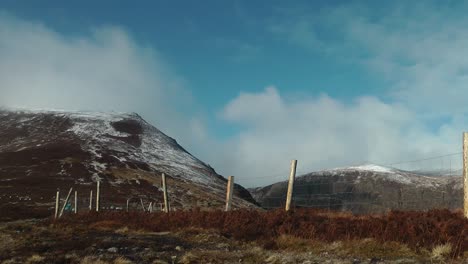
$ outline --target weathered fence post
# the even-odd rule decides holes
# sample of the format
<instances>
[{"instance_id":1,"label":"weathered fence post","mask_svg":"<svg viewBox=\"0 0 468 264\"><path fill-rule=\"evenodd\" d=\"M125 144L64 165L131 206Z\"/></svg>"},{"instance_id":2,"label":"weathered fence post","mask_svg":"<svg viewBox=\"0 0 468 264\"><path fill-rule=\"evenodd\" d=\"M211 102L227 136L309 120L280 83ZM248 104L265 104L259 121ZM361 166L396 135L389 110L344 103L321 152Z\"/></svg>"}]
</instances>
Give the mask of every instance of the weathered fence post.
<instances>
[{"instance_id":1,"label":"weathered fence post","mask_svg":"<svg viewBox=\"0 0 468 264\"><path fill-rule=\"evenodd\" d=\"M98 180L97 183L96 198L96 212L99 212L100 202L100 180Z\"/></svg>"},{"instance_id":2,"label":"weathered fence post","mask_svg":"<svg viewBox=\"0 0 468 264\"><path fill-rule=\"evenodd\" d=\"M464 131L463 136L463 171L464 201L464 214L465 218L468 218L468 133Z\"/></svg>"},{"instance_id":3,"label":"weathered fence post","mask_svg":"<svg viewBox=\"0 0 468 264\"><path fill-rule=\"evenodd\" d=\"M75 189L74 198L74 213L77 214L77 192Z\"/></svg>"},{"instance_id":4,"label":"weathered fence post","mask_svg":"<svg viewBox=\"0 0 468 264\"><path fill-rule=\"evenodd\" d=\"M93 193L92 189L90 192L89 207L90 212L92 209L93 194Z\"/></svg>"},{"instance_id":5,"label":"weathered fence post","mask_svg":"<svg viewBox=\"0 0 468 264\"><path fill-rule=\"evenodd\" d=\"M229 176L228 178L227 187L226 198L226 202L225 211L229 211L231 210L232 198L233 194L234 180L234 176Z\"/></svg>"},{"instance_id":6,"label":"weathered fence post","mask_svg":"<svg viewBox=\"0 0 468 264\"><path fill-rule=\"evenodd\" d=\"M402 193L403 193L402 188L399 188L398 191L398 208L401 210L403 208L403 204Z\"/></svg>"},{"instance_id":7,"label":"weathered fence post","mask_svg":"<svg viewBox=\"0 0 468 264\"><path fill-rule=\"evenodd\" d=\"M59 217L58 216L59 210L59 206L60 192L58 189L56 195L55 210L55 218Z\"/></svg>"},{"instance_id":8,"label":"weathered fence post","mask_svg":"<svg viewBox=\"0 0 468 264\"><path fill-rule=\"evenodd\" d=\"M129 204L130 198L128 198L126 202L126 211L129 212Z\"/></svg>"},{"instance_id":9,"label":"weathered fence post","mask_svg":"<svg viewBox=\"0 0 468 264\"><path fill-rule=\"evenodd\" d=\"M153 202L150 202L148 208L148 212L152 213L152 206Z\"/></svg>"},{"instance_id":10,"label":"weathered fence post","mask_svg":"<svg viewBox=\"0 0 468 264\"><path fill-rule=\"evenodd\" d=\"M295 177L297 164L297 160L292 160L291 163L291 167L289 179L287 194L285 210L288 211L290 210L290 206L291 206L293 192L294 184Z\"/></svg>"},{"instance_id":11,"label":"weathered fence post","mask_svg":"<svg viewBox=\"0 0 468 264\"><path fill-rule=\"evenodd\" d=\"M169 203L168 199L167 188L166 177L164 173L162 173L162 181L164 204L164 212L168 213L169 211Z\"/></svg>"},{"instance_id":12,"label":"weathered fence post","mask_svg":"<svg viewBox=\"0 0 468 264\"><path fill-rule=\"evenodd\" d=\"M62 216L66 206L67 205L72 192L73 188L70 188L69 192L68 193L64 204L59 215L60 218Z\"/></svg>"},{"instance_id":13,"label":"weathered fence post","mask_svg":"<svg viewBox=\"0 0 468 264\"><path fill-rule=\"evenodd\" d=\"M141 201L142 208L144 212L146 211L142 198L140 198L140 203Z\"/></svg>"}]
</instances>

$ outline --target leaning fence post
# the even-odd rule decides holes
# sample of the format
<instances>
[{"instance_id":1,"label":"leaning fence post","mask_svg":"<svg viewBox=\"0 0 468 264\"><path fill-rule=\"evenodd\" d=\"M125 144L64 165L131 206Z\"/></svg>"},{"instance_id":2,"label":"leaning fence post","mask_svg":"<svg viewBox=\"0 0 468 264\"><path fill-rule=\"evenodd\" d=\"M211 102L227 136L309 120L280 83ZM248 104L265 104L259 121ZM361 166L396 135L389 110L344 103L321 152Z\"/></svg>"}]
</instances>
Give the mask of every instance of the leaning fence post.
<instances>
[{"instance_id":1,"label":"leaning fence post","mask_svg":"<svg viewBox=\"0 0 468 264\"><path fill-rule=\"evenodd\" d=\"M92 209L93 194L93 193L92 189L90 192L89 207L90 212Z\"/></svg>"},{"instance_id":2,"label":"leaning fence post","mask_svg":"<svg viewBox=\"0 0 468 264\"><path fill-rule=\"evenodd\" d=\"M142 198L140 198L141 205L144 212L146 212L146 211Z\"/></svg>"},{"instance_id":3,"label":"leaning fence post","mask_svg":"<svg viewBox=\"0 0 468 264\"><path fill-rule=\"evenodd\" d=\"M55 218L59 217L58 216L59 210L59 206L60 192L58 189L56 195L55 210Z\"/></svg>"},{"instance_id":4,"label":"leaning fence post","mask_svg":"<svg viewBox=\"0 0 468 264\"><path fill-rule=\"evenodd\" d=\"M75 191L74 196L74 213L77 214L77 191Z\"/></svg>"},{"instance_id":5,"label":"leaning fence post","mask_svg":"<svg viewBox=\"0 0 468 264\"><path fill-rule=\"evenodd\" d=\"M167 192L167 188L166 177L164 173L162 173L163 194L164 202L164 212L168 213L169 211L169 204Z\"/></svg>"},{"instance_id":6,"label":"leaning fence post","mask_svg":"<svg viewBox=\"0 0 468 264\"><path fill-rule=\"evenodd\" d=\"M69 192L68 193L64 204L59 215L60 218L62 216L66 206L68 202L72 192L73 188L70 188Z\"/></svg>"},{"instance_id":7,"label":"leaning fence post","mask_svg":"<svg viewBox=\"0 0 468 264\"><path fill-rule=\"evenodd\" d=\"M463 136L463 171L464 201L464 214L465 218L468 218L468 133L464 131Z\"/></svg>"},{"instance_id":8,"label":"leaning fence post","mask_svg":"<svg viewBox=\"0 0 468 264\"><path fill-rule=\"evenodd\" d=\"M290 173L288 186L287 193L286 203L285 210L288 211L290 210L291 203L292 199L294 183L296 171L297 164L297 160L292 160L291 163L291 168Z\"/></svg>"},{"instance_id":9,"label":"leaning fence post","mask_svg":"<svg viewBox=\"0 0 468 264\"><path fill-rule=\"evenodd\" d=\"M100 180L97 180L97 184L96 197L96 212L100 211L99 210L100 204Z\"/></svg>"},{"instance_id":10,"label":"leaning fence post","mask_svg":"<svg viewBox=\"0 0 468 264\"><path fill-rule=\"evenodd\" d=\"M226 198L226 202L225 211L230 211L231 209L232 200L233 192L234 180L234 176L229 176L228 178L227 187Z\"/></svg>"}]
</instances>

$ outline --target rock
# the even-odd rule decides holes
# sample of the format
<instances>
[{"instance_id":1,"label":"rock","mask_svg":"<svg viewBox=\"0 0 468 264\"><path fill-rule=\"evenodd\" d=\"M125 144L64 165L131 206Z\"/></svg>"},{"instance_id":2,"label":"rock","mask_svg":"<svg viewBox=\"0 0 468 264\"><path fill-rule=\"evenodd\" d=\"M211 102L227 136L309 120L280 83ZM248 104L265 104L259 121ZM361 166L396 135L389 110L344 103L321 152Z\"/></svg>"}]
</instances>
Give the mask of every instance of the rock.
<instances>
[{"instance_id":1,"label":"rock","mask_svg":"<svg viewBox=\"0 0 468 264\"><path fill-rule=\"evenodd\" d=\"M183 249L184 248L180 246L176 246L175 249L177 251L182 251Z\"/></svg>"},{"instance_id":2,"label":"rock","mask_svg":"<svg viewBox=\"0 0 468 264\"><path fill-rule=\"evenodd\" d=\"M217 248L222 249L228 249L229 248L229 244L225 243L220 243L216 245Z\"/></svg>"},{"instance_id":3,"label":"rock","mask_svg":"<svg viewBox=\"0 0 468 264\"><path fill-rule=\"evenodd\" d=\"M118 251L119 250L115 247L110 247L112 248L108 248L107 251L111 253L117 253Z\"/></svg>"}]
</instances>

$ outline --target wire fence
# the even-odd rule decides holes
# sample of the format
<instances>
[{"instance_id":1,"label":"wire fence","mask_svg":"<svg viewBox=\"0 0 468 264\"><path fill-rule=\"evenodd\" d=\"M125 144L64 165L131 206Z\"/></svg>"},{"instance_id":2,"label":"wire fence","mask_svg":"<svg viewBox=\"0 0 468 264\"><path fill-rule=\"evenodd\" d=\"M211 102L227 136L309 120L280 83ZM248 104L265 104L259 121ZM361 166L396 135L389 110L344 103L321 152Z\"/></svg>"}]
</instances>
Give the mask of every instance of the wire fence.
<instances>
[{"instance_id":1,"label":"wire fence","mask_svg":"<svg viewBox=\"0 0 468 264\"><path fill-rule=\"evenodd\" d=\"M425 210L435 208L442 208L453 209L462 208L463 203L462 160L463 152L456 152L447 154L382 164L367 162L375 165L354 164L331 169L325 169L317 170L301 167L301 160L297 168L292 197L292 206L303 208L318 208L359 213L379 213L391 210ZM235 181L240 184L253 183L263 180L267 180L272 184L251 190L251 194L261 207L267 209L284 208L287 199L288 179L290 172L286 165L284 170L270 175L246 178L236 177ZM164 205L161 193L154 193L154 195L108 194L100 199L99 207L101 211L136 211L157 212L164 211ZM95 186L91 185L78 191L77 212L95 210L96 206L95 194L90 200L90 190L95 191ZM223 202L211 203L204 200L188 206L175 203L169 206L172 211L185 210L197 207L206 208L224 209ZM2 202L19 203L32 200L29 195L14 195L2 193L0 197ZM51 194L34 198L35 202L47 205L49 212L53 212L55 207L55 195ZM73 192L67 204L63 192L60 201L60 209L65 206L64 213L74 212L75 205ZM236 199L232 204L236 207Z\"/></svg>"},{"instance_id":2,"label":"wire fence","mask_svg":"<svg viewBox=\"0 0 468 264\"><path fill-rule=\"evenodd\" d=\"M463 165L462 159L463 152L456 152L447 154L382 164L369 162L359 165L343 166L338 168L315 171L311 169L300 169L296 171L297 177L294 183L292 199L292 206L299 207L351 211L357 213L378 213L390 210L424 210L436 208L442 208L453 209L462 208L463 198L462 169ZM272 182L278 182L268 186L254 189L253 194L255 199L266 209L285 208L288 180L288 172L280 174L273 175ZM252 177L247 179L242 177L240 181L250 183L264 178L262 177Z\"/></svg>"}]
</instances>

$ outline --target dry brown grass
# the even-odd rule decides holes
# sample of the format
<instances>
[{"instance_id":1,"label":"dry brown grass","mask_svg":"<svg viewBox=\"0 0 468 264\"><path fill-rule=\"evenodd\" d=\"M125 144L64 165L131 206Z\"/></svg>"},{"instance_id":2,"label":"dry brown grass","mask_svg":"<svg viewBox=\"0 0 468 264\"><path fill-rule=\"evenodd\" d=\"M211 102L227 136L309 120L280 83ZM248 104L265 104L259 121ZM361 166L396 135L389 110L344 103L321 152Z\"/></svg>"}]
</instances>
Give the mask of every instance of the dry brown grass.
<instances>
[{"instance_id":1,"label":"dry brown grass","mask_svg":"<svg viewBox=\"0 0 468 264\"><path fill-rule=\"evenodd\" d=\"M447 244L443 244L435 246L432 250L431 254L431 258L436 259L444 259L450 256L451 255L453 246L449 243L445 243Z\"/></svg>"},{"instance_id":2,"label":"dry brown grass","mask_svg":"<svg viewBox=\"0 0 468 264\"><path fill-rule=\"evenodd\" d=\"M130 229L126 226L122 227L121 227L116 230L115 229L115 233L120 234L128 234L130 231Z\"/></svg>"},{"instance_id":3,"label":"dry brown grass","mask_svg":"<svg viewBox=\"0 0 468 264\"><path fill-rule=\"evenodd\" d=\"M380 242L373 239L352 240L346 241L337 241L330 243L326 243L314 240L285 235L280 235L275 241L276 249L297 252L311 252L315 254L321 254L325 253L343 257L349 256L353 256L361 258L375 258L390 259L407 258L426 257L415 252L405 245L397 242Z\"/></svg>"},{"instance_id":4,"label":"dry brown grass","mask_svg":"<svg viewBox=\"0 0 468 264\"><path fill-rule=\"evenodd\" d=\"M162 213L148 214L138 212L124 213L113 213L109 212L81 214L62 219L56 223L61 226L87 225L91 228L97 228L105 230L116 230L120 228L127 227L133 230L145 230L154 232L169 231L176 231L188 228L213 229L226 237L246 241L266 241L267 248L274 246L272 241L283 235L329 243L336 241L356 241L370 238L378 244L386 245L390 248L382 250L393 250L389 242L396 242L417 251L421 249L432 250L436 245L452 243L452 253L454 257L462 255L464 251L468 250L468 220L464 218L462 214L451 212L447 210L434 210L427 212L392 212L388 214L377 216L356 216L346 213L338 213L316 210L298 209L287 213L282 210L263 212L258 211L240 210L228 212L214 211L180 211L167 214Z\"/></svg>"},{"instance_id":5,"label":"dry brown grass","mask_svg":"<svg viewBox=\"0 0 468 264\"><path fill-rule=\"evenodd\" d=\"M316 243L316 241L310 239L306 239L298 237L287 235L280 235L279 237L274 240L274 244L270 245L272 249L276 249L294 251L310 251L319 252L324 248L323 243ZM269 246L268 243L267 246Z\"/></svg>"},{"instance_id":6,"label":"dry brown grass","mask_svg":"<svg viewBox=\"0 0 468 264\"><path fill-rule=\"evenodd\" d=\"M44 257L37 254L35 254L31 256L26 260L26 263L39 263L43 262L45 258Z\"/></svg>"},{"instance_id":7,"label":"dry brown grass","mask_svg":"<svg viewBox=\"0 0 468 264\"><path fill-rule=\"evenodd\" d=\"M102 220L104 221L100 221L90 224L90 226L88 227L102 230L114 230L118 228L122 227L122 223L120 221L112 220Z\"/></svg>"},{"instance_id":8,"label":"dry brown grass","mask_svg":"<svg viewBox=\"0 0 468 264\"><path fill-rule=\"evenodd\" d=\"M339 246L332 250L329 251L340 256L355 256L359 258L369 258L394 259L409 258L413 258L428 257L420 252L419 254L411 249L406 245L396 242L383 242L377 241L373 239L364 239L362 240L346 241L342 241Z\"/></svg>"},{"instance_id":9,"label":"dry brown grass","mask_svg":"<svg viewBox=\"0 0 468 264\"><path fill-rule=\"evenodd\" d=\"M149 214L141 214L149 221L148 226L135 228L131 221L121 221L121 226L114 229L116 219L101 219L95 222L77 222L73 224L61 222L51 226L46 223L40 224L33 222L11 224L3 228L0 224L0 234L13 235L14 241L10 249L0 254L0 258L8 263L34 263L28 260L33 253L46 259L35 263L113 263L119 264L132 263L129 259L137 263L172 263L172 257L176 255L176 263L250 263L323 263L328 259L333 263L350 263L354 258L364 263L382 260L386 263L465 263L468 259L466 252L464 261L461 257L453 259L453 252L448 254L443 243L429 248L419 247L415 249L399 242L391 241L382 241L370 238L358 239L345 239L330 241L319 240L315 237L302 237L295 235L277 233L268 237L263 237L255 240L235 239L228 233L224 233L218 228L193 227L161 232L150 229L154 223L148 218ZM112 247L117 247L117 251L108 251Z\"/></svg>"},{"instance_id":10,"label":"dry brown grass","mask_svg":"<svg viewBox=\"0 0 468 264\"><path fill-rule=\"evenodd\" d=\"M113 262L113 264L130 264L135 263L129 260L124 257L117 257Z\"/></svg>"},{"instance_id":11,"label":"dry brown grass","mask_svg":"<svg viewBox=\"0 0 468 264\"><path fill-rule=\"evenodd\" d=\"M95 256L85 256L80 262L80 264L109 264L109 263Z\"/></svg>"}]
</instances>

